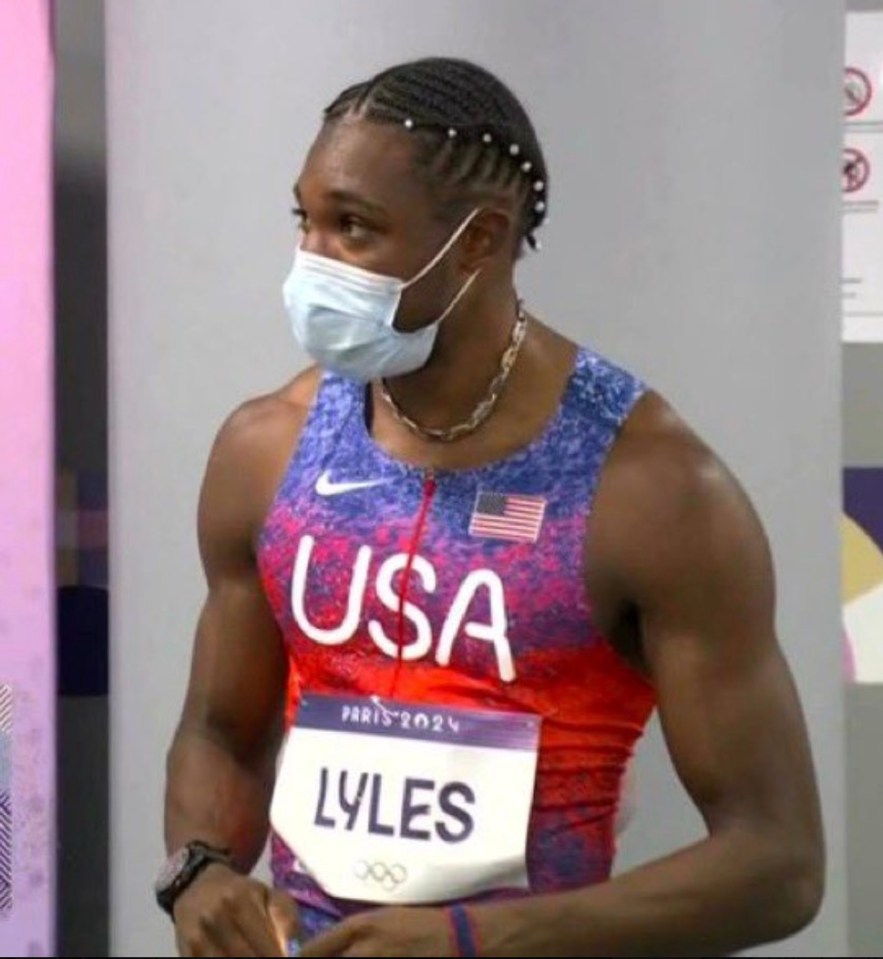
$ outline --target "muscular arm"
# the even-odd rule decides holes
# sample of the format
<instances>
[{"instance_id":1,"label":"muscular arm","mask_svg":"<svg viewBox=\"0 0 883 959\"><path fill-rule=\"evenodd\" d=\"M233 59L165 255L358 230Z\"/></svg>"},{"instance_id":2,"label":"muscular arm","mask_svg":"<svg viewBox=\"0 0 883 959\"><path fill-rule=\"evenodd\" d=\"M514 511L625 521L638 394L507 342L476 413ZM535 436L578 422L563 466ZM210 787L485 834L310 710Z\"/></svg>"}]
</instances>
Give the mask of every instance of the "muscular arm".
<instances>
[{"instance_id":1,"label":"muscular arm","mask_svg":"<svg viewBox=\"0 0 883 959\"><path fill-rule=\"evenodd\" d=\"M823 847L816 785L800 704L774 631L774 587L769 551L758 520L741 489L716 458L655 397L647 397L615 449L598 493L591 544L593 584L611 606L634 611L639 619L643 659L656 688L664 734L679 777L704 818L709 835L696 844L589 889L475 909L486 955L601 956L715 956L790 935L811 920L820 902L823 878Z\"/></svg>"},{"instance_id":2,"label":"muscular arm","mask_svg":"<svg viewBox=\"0 0 883 959\"><path fill-rule=\"evenodd\" d=\"M266 840L268 808L274 780L275 760L283 729L283 716L288 667L281 636L261 587L254 554L254 541L291 451L309 402L314 380L309 376L299 379L287 395L266 398L243 406L222 428L210 456L200 498L198 525L200 550L207 583L207 596L198 622L188 689L180 721L168 756L164 838L170 852L193 838L232 849L238 867L246 873L254 866Z\"/></svg>"},{"instance_id":3,"label":"muscular arm","mask_svg":"<svg viewBox=\"0 0 883 959\"><path fill-rule=\"evenodd\" d=\"M267 811L273 780L274 759L281 733L287 666L277 627L262 595L257 574L243 544L240 552L225 542L212 509L215 495L210 481L201 534L209 593L198 622L190 682L181 718L169 755L165 823L166 842L170 851L195 838L233 849L238 867L249 872L262 851L267 829Z\"/></svg>"}]
</instances>

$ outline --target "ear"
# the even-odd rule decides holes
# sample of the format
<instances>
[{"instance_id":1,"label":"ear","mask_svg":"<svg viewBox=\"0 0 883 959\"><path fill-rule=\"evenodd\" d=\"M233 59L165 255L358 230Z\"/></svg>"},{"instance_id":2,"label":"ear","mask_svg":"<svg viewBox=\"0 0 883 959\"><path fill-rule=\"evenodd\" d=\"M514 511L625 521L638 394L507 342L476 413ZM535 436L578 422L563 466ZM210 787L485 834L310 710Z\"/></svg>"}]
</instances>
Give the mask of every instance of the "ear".
<instances>
[{"instance_id":1,"label":"ear","mask_svg":"<svg viewBox=\"0 0 883 959\"><path fill-rule=\"evenodd\" d=\"M471 222L464 232L460 246L460 265L465 273L471 274L484 267L492 260L503 254L510 257L515 241L513 234L515 220L511 212L501 207L488 207L482 209Z\"/></svg>"}]
</instances>

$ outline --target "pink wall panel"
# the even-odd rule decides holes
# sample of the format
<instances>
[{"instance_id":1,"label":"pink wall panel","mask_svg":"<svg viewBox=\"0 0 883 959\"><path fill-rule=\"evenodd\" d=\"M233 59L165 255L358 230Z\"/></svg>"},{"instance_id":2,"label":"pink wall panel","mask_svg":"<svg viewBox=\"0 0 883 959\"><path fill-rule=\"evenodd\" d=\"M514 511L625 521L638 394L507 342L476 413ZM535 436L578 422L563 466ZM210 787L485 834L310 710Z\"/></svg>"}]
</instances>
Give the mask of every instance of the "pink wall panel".
<instances>
[{"instance_id":1,"label":"pink wall panel","mask_svg":"<svg viewBox=\"0 0 883 959\"><path fill-rule=\"evenodd\" d=\"M53 331L51 228L52 37L50 0L1 0L0 5L0 955L54 956L55 737L54 590L52 565L53 519Z\"/></svg>"}]
</instances>

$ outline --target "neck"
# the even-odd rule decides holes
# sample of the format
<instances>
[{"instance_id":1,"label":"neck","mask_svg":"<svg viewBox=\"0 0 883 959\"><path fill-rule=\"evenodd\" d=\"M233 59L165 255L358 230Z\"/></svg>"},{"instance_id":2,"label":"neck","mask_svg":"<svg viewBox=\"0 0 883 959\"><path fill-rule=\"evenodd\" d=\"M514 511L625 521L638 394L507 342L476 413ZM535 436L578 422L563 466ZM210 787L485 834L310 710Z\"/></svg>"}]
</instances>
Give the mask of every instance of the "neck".
<instances>
[{"instance_id":1,"label":"neck","mask_svg":"<svg viewBox=\"0 0 883 959\"><path fill-rule=\"evenodd\" d=\"M510 341L517 314L517 298L510 281L502 290L498 288L469 297L441 323L431 359L427 365L414 373L388 380L387 387L398 405L410 416L425 427L439 429L449 427L468 418L485 395L500 366L501 358Z\"/></svg>"}]
</instances>

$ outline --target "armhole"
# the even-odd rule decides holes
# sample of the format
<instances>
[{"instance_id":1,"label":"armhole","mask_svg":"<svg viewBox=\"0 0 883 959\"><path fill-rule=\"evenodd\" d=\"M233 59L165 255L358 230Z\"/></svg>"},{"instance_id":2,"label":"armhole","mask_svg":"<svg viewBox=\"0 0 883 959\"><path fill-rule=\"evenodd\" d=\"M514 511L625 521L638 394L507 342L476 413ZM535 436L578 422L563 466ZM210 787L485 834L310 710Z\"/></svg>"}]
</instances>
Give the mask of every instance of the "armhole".
<instances>
[{"instance_id":1,"label":"armhole","mask_svg":"<svg viewBox=\"0 0 883 959\"><path fill-rule=\"evenodd\" d=\"M326 372L322 372L310 403L310 407L299 432L295 438L285 467L277 484L273 496L261 522L259 530L254 542L255 556L259 570L268 527L270 519L279 507L292 478L302 466L304 458L304 451L309 449L306 441L317 432L322 430L326 412L330 405L327 401L328 393L334 389L336 379Z\"/></svg>"},{"instance_id":2,"label":"armhole","mask_svg":"<svg viewBox=\"0 0 883 959\"><path fill-rule=\"evenodd\" d=\"M585 597L591 611L592 627L622 667L645 688L650 688L648 676L631 658L618 648L606 631L601 629L595 619L596 602L588 583L589 539L596 498L601 479L614 447L630 417L639 403L651 390L648 384L638 377L600 357L595 357L591 362L598 375L592 386L592 393L602 405L601 424L595 448L592 452L584 519L581 559L585 586Z\"/></svg>"},{"instance_id":3,"label":"armhole","mask_svg":"<svg viewBox=\"0 0 883 959\"><path fill-rule=\"evenodd\" d=\"M600 406L601 428L598 435L596 449L592 451L586 510L587 522L594 509L595 499L602 475L614 446L629 418L638 404L650 391L648 384L637 376L609 361L588 352L590 366L594 367L591 388L593 395Z\"/></svg>"}]
</instances>

